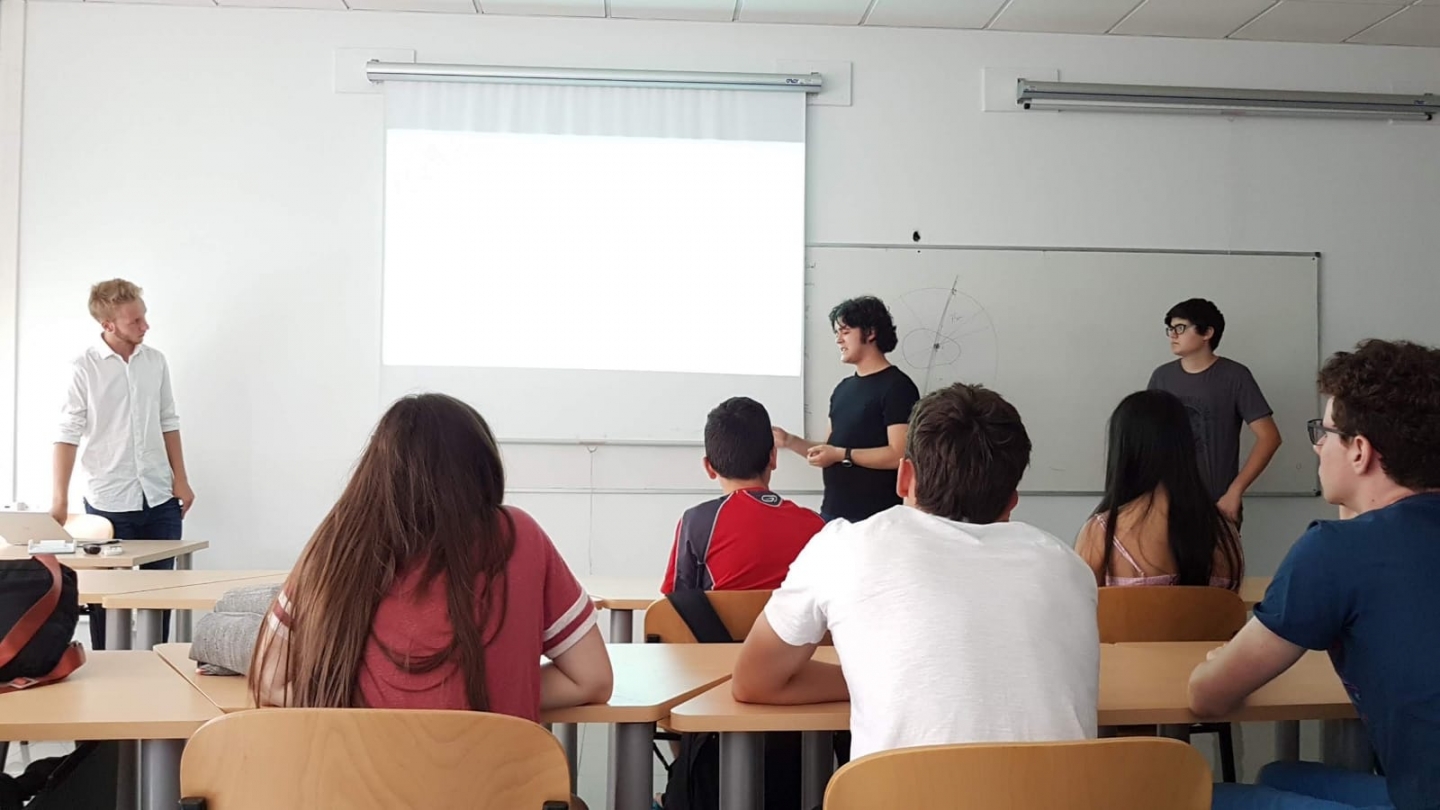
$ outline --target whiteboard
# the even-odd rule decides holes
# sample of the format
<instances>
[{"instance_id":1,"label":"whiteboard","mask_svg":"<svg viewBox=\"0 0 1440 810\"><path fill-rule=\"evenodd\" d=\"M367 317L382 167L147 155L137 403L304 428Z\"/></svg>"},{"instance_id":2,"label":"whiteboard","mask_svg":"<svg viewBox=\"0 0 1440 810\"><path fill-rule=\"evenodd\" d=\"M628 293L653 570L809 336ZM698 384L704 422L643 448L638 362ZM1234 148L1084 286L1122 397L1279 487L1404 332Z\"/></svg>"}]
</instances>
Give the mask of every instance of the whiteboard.
<instances>
[{"instance_id":1,"label":"whiteboard","mask_svg":"<svg viewBox=\"0 0 1440 810\"><path fill-rule=\"evenodd\" d=\"M1021 484L1023 492L1086 493L1103 490L1106 423L1121 398L1145 387L1154 368L1174 359L1163 331L1165 312L1177 302L1194 297L1208 298L1218 304L1228 323L1218 352L1249 366L1274 411L1284 443L1251 494L1315 494L1318 480L1317 460L1305 436L1305 422L1318 414L1318 255L1232 254L820 246L807 251L806 302L806 424L809 437L826 436L830 392L853 368L840 363L827 313L837 302L860 295L876 295L887 303L896 322L900 344L888 359L911 376L923 394L956 382L980 383L1001 393L1018 408L1034 445L1031 466ZM1246 429L1240 463L1251 447Z\"/></svg>"}]
</instances>

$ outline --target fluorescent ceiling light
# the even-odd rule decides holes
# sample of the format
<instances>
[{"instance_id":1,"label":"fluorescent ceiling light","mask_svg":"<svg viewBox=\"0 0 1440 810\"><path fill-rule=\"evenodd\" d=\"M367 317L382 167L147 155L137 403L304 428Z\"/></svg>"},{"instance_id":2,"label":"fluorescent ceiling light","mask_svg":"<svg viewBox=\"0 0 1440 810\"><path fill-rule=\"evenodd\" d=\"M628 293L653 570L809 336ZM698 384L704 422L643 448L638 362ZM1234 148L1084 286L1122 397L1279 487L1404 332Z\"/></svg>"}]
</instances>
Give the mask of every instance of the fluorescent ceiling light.
<instances>
[{"instance_id":1,"label":"fluorescent ceiling light","mask_svg":"<svg viewBox=\"0 0 1440 810\"><path fill-rule=\"evenodd\" d=\"M1263 115L1268 116L1349 118L1429 121L1440 109L1440 98L1432 94L1416 95L1376 94L1099 84L1030 81L1022 78L1017 82L1017 104L1028 110L1202 114L1237 116Z\"/></svg>"}]
</instances>

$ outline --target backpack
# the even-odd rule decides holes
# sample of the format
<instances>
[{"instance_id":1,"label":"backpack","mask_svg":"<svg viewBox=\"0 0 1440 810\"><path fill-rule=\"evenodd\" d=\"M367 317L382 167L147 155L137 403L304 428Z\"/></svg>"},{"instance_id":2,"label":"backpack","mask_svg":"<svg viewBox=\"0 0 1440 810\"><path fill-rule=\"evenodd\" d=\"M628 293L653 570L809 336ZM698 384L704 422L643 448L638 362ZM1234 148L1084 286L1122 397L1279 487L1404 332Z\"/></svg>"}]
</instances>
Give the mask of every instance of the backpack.
<instances>
[{"instance_id":1,"label":"backpack","mask_svg":"<svg viewBox=\"0 0 1440 810\"><path fill-rule=\"evenodd\" d=\"M679 753L669 767L663 802L664 810L719 810L719 741L717 733L685 733L679 735ZM797 732L765 733L764 758L764 809L771 810L798 808L801 802L801 734ZM703 590L676 591L667 597L699 643L735 643Z\"/></svg>"},{"instance_id":2,"label":"backpack","mask_svg":"<svg viewBox=\"0 0 1440 810\"><path fill-rule=\"evenodd\" d=\"M79 614L77 577L74 570L60 564L53 555L40 555L29 559L0 561L0 694L61 681L85 663L84 648L73 640ZM72 754L35 761L18 777L0 773L0 810L33 809L97 810L114 807L119 744L111 742L81 742Z\"/></svg>"},{"instance_id":3,"label":"backpack","mask_svg":"<svg viewBox=\"0 0 1440 810\"><path fill-rule=\"evenodd\" d=\"M0 694L63 680L85 662L84 648L73 640L79 614L77 577L74 570L60 564L53 555L39 555L29 559L0 561Z\"/></svg>"}]
</instances>

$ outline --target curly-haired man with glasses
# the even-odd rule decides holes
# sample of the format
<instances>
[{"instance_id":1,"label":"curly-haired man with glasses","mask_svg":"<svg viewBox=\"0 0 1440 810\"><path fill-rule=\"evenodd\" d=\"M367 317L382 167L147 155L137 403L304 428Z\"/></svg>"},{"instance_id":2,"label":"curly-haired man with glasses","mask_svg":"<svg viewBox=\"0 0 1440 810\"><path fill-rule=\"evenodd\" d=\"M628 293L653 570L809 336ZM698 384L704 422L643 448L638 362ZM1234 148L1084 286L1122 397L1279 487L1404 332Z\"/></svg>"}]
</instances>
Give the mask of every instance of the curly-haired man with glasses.
<instances>
[{"instance_id":1,"label":"curly-haired man with glasses","mask_svg":"<svg viewBox=\"0 0 1440 810\"><path fill-rule=\"evenodd\" d=\"M1225 716L1256 690L1292 666L1308 650L1327 650L1365 726L1385 776L1333 769L1309 763L1275 763L1261 771L1260 786L1216 786L1215 808L1395 808L1409 810L1440 808L1440 643L1440 402L1440 350L1412 343L1371 340L1331 358L1319 373L1319 391L1328 398L1323 418L1310 422L1310 437L1319 456L1323 496L1350 519L1315 522L1293 545L1246 628L1191 674L1191 709L1200 716Z\"/></svg>"}]
</instances>

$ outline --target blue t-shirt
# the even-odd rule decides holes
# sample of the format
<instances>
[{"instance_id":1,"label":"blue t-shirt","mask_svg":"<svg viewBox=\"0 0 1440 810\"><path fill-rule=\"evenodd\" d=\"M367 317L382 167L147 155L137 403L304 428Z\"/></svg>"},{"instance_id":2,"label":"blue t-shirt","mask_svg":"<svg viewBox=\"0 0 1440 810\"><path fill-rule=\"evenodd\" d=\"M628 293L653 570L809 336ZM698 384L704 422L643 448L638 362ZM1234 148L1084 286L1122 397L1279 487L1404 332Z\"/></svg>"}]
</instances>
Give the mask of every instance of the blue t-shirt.
<instances>
[{"instance_id":1,"label":"blue t-shirt","mask_svg":"<svg viewBox=\"0 0 1440 810\"><path fill-rule=\"evenodd\" d=\"M1385 771L1390 798L1398 810L1432 810L1440 807L1440 494L1420 494L1346 521L1316 521L1291 549L1253 615L1276 635L1304 648L1327 651L1366 727Z\"/></svg>"}]
</instances>

